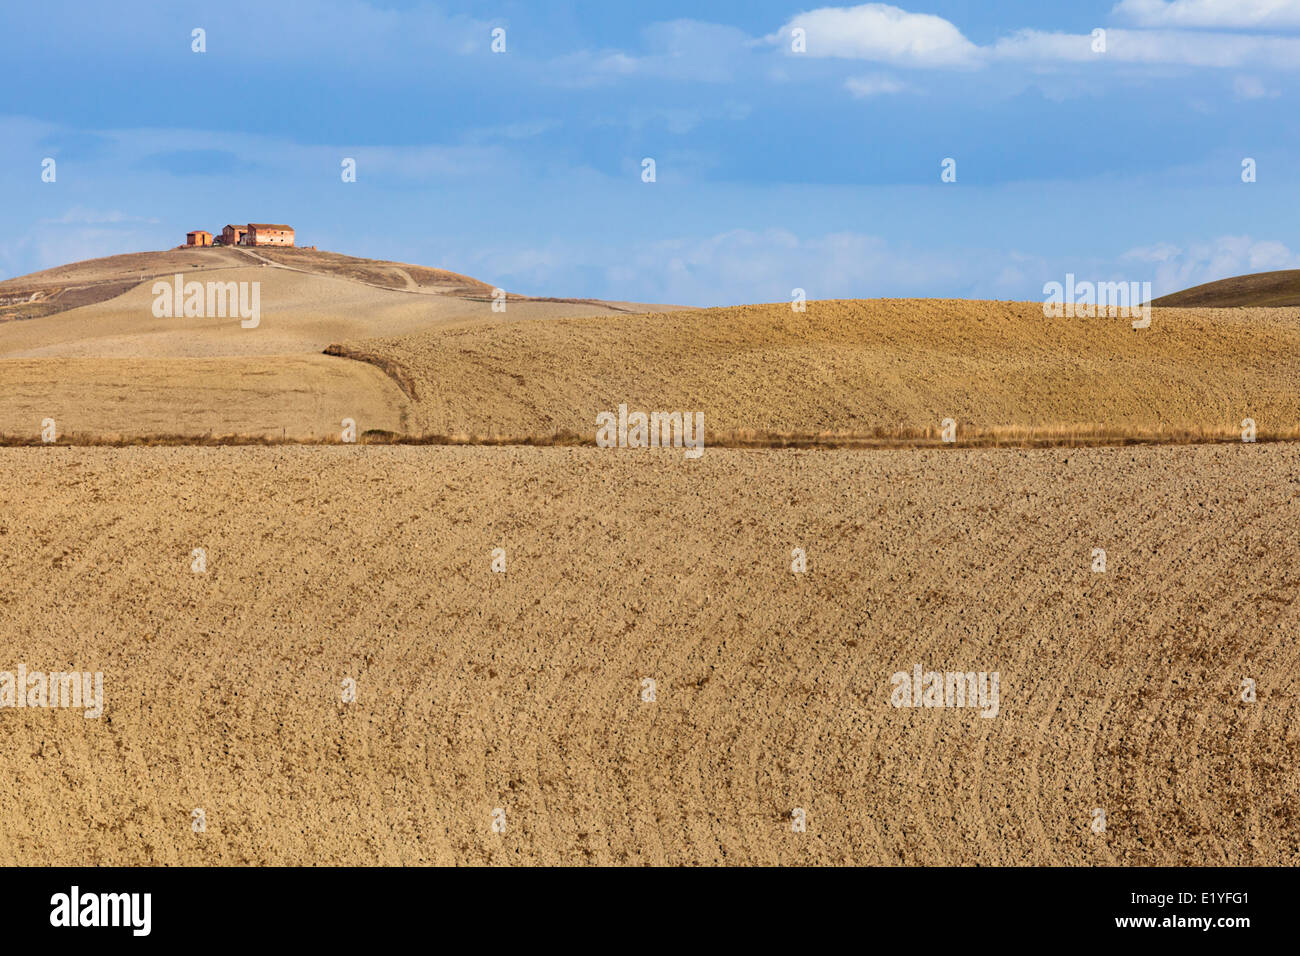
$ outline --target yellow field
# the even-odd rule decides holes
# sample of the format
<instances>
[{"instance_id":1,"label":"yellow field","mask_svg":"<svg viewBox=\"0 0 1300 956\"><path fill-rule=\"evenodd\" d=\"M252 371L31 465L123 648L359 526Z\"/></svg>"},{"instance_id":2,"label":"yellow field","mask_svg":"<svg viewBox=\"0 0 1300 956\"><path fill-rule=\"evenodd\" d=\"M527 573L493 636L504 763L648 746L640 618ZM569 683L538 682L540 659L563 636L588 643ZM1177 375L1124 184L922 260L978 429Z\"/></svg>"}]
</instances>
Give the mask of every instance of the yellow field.
<instances>
[{"instance_id":1,"label":"yellow field","mask_svg":"<svg viewBox=\"0 0 1300 956\"><path fill-rule=\"evenodd\" d=\"M710 451L693 463L674 453L535 448L36 448L0 450L0 669L102 671L105 705L98 720L70 710L0 709L0 863L224 864L407 863L1298 864L1300 598L1297 445L1242 445L1076 450ZM892 707L890 675L915 668L999 673L998 710ZM807 572L791 573L793 548L806 549ZM192 549L206 549L206 573L192 572ZM496 547L506 549L506 573L490 570ZM805 810L807 832L791 832L793 810ZM1106 572L1092 572L1096 547L1107 550ZM206 833L192 831L193 810L205 811ZM1242 701L1244 679L1256 681L1257 699Z\"/></svg>"},{"instance_id":2,"label":"yellow field","mask_svg":"<svg viewBox=\"0 0 1300 956\"><path fill-rule=\"evenodd\" d=\"M99 260L0 284L1 311L0 444L33 445L53 417L60 441L0 453L0 864L618 864L1300 864L1300 650L1300 442L1300 410L1300 309L1157 309L1147 330L1119 318L1044 319L1039 303L872 299L677 311L622 303L513 299L493 313L489 286L450 272L300 250L261 254L197 253L200 278L262 283L262 320L154 318L149 270L163 274L191 252ZM704 454L595 447L596 415L618 409L704 413ZM6 704L17 670L103 674L104 713ZM998 697L940 707L898 707L896 679L916 672L998 677ZM343 418L356 420L359 444L338 445ZM939 441L944 418L957 422L956 446ZM1261 441L1240 441L1248 417Z\"/></svg>"},{"instance_id":3,"label":"yellow field","mask_svg":"<svg viewBox=\"0 0 1300 956\"><path fill-rule=\"evenodd\" d=\"M375 366L322 355L281 356L88 359L0 360L3 383L0 387L0 436L35 441L46 418L53 418L60 441L77 443L143 439L158 436L231 437L283 440L339 440L344 418L353 418L360 430L377 429L401 433L407 425L409 403L394 382Z\"/></svg>"},{"instance_id":4,"label":"yellow field","mask_svg":"<svg viewBox=\"0 0 1300 956\"><path fill-rule=\"evenodd\" d=\"M343 417L355 419L360 430L408 431L407 397L374 366L322 354L332 343L505 321L506 316L492 311L489 286L453 273L302 250L204 249L114 257L77 264L0 283L0 299L37 293L51 297L36 304L53 306L80 295L94 300L89 304L31 318L0 321L0 440L27 441L39 435L43 419L54 418L65 440L91 441L164 435L307 439L338 438ZM154 316L154 278L170 281L175 272L199 282L258 283L261 315L256 328L243 328L239 316L192 318ZM508 319L607 314L633 305L509 300ZM114 295L99 302L105 288Z\"/></svg>"},{"instance_id":5,"label":"yellow field","mask_svg":"<svg viewBox=\"0 0 1300 956\"><path fill-rule=\"evenodd\" d=\"M57 418L64 434L82 436L221 435L330 438L342 417L411 439L590 443L598 413L617 409L703 412L707 441L736 446L936 443L945 418L955 421L957 440L972 444L1238 440L1248 418L1262 440L1300 437L1300 309L1157 309L1147 330L1118 317L1044 318L1040 303L945 300L859 300L812 302L799 314L785 304L652 312L634 304L514 299L494 313L489 286L456 274L306 250L217 249L104 259L2 283L0 291L50 287L51 282L115 282L130 274L166 273L189 260L199 281L259 283L262 315L258 328L242 329L238 317L155 318L150 278L109 300L22 321L0 322L0 438L28 440L47 416ZM338 370L342 357L364 357L350 374ZM305 373L286 402L284 384ZM389 377L394 389L377 382L376 369Z\"/></svg>"},{"instance_id":6,"label":"yellow field","mask_svg":"<svg viewBox=\"0 0 1300 956\"><path fill-rule=\"evenodd\" d=\"M1253 418L1260 436L1300 436L1300 310L1155 310L1151 328L1136 331L1122 318L1045 319L1040 304L933 300L812 301L801 315L785 304L522 323L438 331L363 344L407 369L419 389L414 425L428 434L533 437L569 432L591 439L597 414L626 402L631 409L704 411L707 433L716 443L744 437L756 442L797 438L935 439L943 418L955 419L959 439L1001 436L1006 439L1240 438L1242 419Z\"/></svg>"}]
</instances>

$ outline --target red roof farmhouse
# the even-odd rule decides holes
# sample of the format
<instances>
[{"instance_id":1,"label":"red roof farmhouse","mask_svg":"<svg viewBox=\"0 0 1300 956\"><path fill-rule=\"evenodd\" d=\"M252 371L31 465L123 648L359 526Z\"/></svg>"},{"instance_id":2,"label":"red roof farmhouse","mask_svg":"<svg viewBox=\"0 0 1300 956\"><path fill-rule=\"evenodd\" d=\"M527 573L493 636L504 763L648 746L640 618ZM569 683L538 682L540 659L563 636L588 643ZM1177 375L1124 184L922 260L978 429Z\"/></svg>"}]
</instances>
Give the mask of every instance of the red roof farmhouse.
<instances>
[{"instance_id":1,"label":"red roof farmhouse","mask_svg":"<svg viewBox=\"0 0 1300 956\"><path fill-rule=\"evenodd\" d=\"M247 225L240 225L228 224L223 229L221 235L222 244L227 246L240 245L244 245L248 230Z\"/></svg>"},{"instance_id":2,"label":"red roof farmhouse","mask_svg":"<svg viewBox=\"0 0 1300 956\"><path fill-rule=\"evenodd\" d=\"M281 224L249 223L248 227L247 244L251 246L264 245L294 246L294 231L292 227Z\"/></svg>"},{"instance_id":3,"label":"red roof farmhouse","mask_svg":"<svg viewBox=\"0 0 1300 956\"><path fill-rule=\"evenodd\" d=\"M228 224L220 231L219 244L225 246L295 246L295 232L292 226L282 224L260 223L249 223L245 225L235 224ZM202 230L187 233L187 246L206 246L214 244L212 234Z\"/></svg>"}]
</instances>

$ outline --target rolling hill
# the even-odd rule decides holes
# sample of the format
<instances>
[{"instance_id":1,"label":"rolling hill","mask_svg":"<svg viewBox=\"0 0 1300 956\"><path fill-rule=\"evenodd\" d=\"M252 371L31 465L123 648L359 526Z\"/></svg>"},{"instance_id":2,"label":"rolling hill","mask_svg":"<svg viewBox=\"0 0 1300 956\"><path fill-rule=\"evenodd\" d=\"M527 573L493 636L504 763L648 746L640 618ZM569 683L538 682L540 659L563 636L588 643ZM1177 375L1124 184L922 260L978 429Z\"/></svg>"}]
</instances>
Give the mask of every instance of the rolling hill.
<instances>
[{"instance_id":1,"label":"rolling hill","mask_svg":"<svg viewBox=\"0 0 1300 956\"><path fill-rule=\"evenodd\" d=\"M1219 308L1300 307L1300 270L1283 270L1228 278L1200 285L1153 300L1152 306L1166 308Z\"/></svg>"},{"instance_id":2,"label":"rolling hill","mask_svg":"<svg viewBox=\"0 0 1300 956\"><path fill-rule=\"evenodd\" d=\"M956 421L958 441L982 443L1077 443L1235 439L1251 418L1261 439L1300 437L1300 308L1157 308L1150 329L1135 330L1120 317L1044 318L1040 303L951 300L840 300L811 302L798 314L786 303L695 310L576 299L508 298L504 313L492 309L492 286L456 273L312 250L219 248L130 255L79 263L0 283L0 295L29 300L10 308L63 309L0 322L0 437L33 441L44 418L54 418L65 442L187 437L335 441L346 417L361 430L407 440L591 443L597 414L625 403L633 410L703 412L710 442L734 445L935 443L944 419ZM153 281L180 271L214 283L258 283L262 320L249 330L235 318L155 317Z\"/></svg>"},{"instance_id":3,"label":"rolling hill","mask_svg":"<svg viewBox=\"0 0 1300 956\"><path fill-rule=\"evenodd\" d=\"M149 279L187 273L256 267L268 262L316 275L346 278L382 288L461 295L488 295L492 287L487 283L447 271L420 266L347 256L321 250L293 248L181 248L163 251L122 254L68 264L0 282L0 321L37 318L107 301Z\"/></svg>"},{"instance_id":4,"label":"rolling hill","mask_svg":"<svg viewBox=\"0 0 1300 956\"><path fill-rule=\"evenodd\" d=\"M1300 444L1237 441L1242 418L1254 417L1261 437L1300 437L1300 309L1157 309L1143 331L1118 318L1044 319L1040 303L921 300L825 301L686 310L513 298L495 313L476 280L400 264L288 252L244 257L221 249L71 266L10 284L58 311L0 323L0 433L35 445L43 417L58 419L58 444L0 449L0 641L31 670L103 674L103 720L65 708L8 712L0 772L0 861L123 865L633 863L1141 865L1225 862L1293 867L1300 859L1296 733ZM181 261L207 279L262 283L262 322L153 316L150 274L171 275ZM593 448L594 415L620 406L705 413L707 454ZM997 710L897 707L891 681L918 668L999 675ZM338 444L341 418L430 445ZM980 442L1108 443L1220 439L1231 444L981 449ZM942 417L959 422L957 447L837 449L838 444L932 445ZM285 437L321 445L211 446ZM169 435L192 447L74 447L99 442L167 446ZM484 447L495 439L588 447Z\"/></svg>"},{"instance_id":5,"label":"rolling hill","mask_svg":"<svg viewBox=\"0 0 1300 956\"><path fill-rule=\"evenodd\" d=\"M596 415L626 402L631 409L702 411L711 441L761 444L936 440L942 419L955 419L960 440L1110 441L1239 437L1243 418L1254 418L1261 438L1300 435L1300 310L1156 310L1150 329L1134 330L1121 318L1044 319L1041 304L955 300L849 300L810 302L802 314L783 304L541 321L440 330L362 344L367 351L384 355L415 381L414 427L429 434L541 439L564 432L592 442Z\"/></svg>"},{"instance_id":6,"label":"rolling hill","mask_svg":"<svg viewBox=\"0 0 1300 956\"><path fill-rule=\"evenodd\" d=\"M492 311L492 285L453 272L306 249L251 249L219 247L121 255L66 265L0 283L0 437L34 437L42 420L53 417L64 440L134 440L159 435L311 440L338 436L342 418L354 418L363 430L405 432L407 396L379 367L326 353L331 344L376 336L402 336L441 327L462 327L540 317L609 314L640 308L634 304L508 296L506 313ZM256 328L243 329L237 317L186 318L155 316L153 283L177 275L204 283L257 283L262 318Z\"/></svg>"}]
</instances>

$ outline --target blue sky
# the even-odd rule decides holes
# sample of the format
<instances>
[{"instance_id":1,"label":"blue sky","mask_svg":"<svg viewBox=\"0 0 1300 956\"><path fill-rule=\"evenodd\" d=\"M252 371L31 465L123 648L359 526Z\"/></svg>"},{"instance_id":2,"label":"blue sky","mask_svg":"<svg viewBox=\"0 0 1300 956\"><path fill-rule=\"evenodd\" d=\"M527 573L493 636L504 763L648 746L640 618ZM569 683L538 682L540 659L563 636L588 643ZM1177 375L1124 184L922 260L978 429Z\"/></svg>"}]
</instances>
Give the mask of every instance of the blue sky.
<instances>
[{"instance_id":1,"label":"blue sky","mask_svg":"<svg viewBox=\"0 0 1300 956\"><path fill-rule=\"evenodd\" d=\"M275 1L69 3L49 0L0 11L0 56L8 78L0 92L0 278L83 258L177 245L187 230L252 220L293 223L303 245L455 269L523 293L712 305L787 299L798 286L811 298L911 295L1041 300L1043 284L1065 278L1152 282L1155 295L1235 273L1300 267L1300 125L1292 120L1300 76L1300 0L1134 0L1058 3L988 0L822 7L755 0L686 3ZM340 162L355 157L358 182L342 183ZM943 159L956 159L957 182L940 182ZM1256 160L1257 182L1242 183L1242 159ZM56 182L41 182L43 158L56 159ZM192 29L206 30L206 53L192 52ZM495 27L505 28L506 53L490 51ZM656 182L641 181L643 158L656 160ZM1105 30L1106 50L1093 50L1095 29ZM806 50L792 50L796 28L804 30Z\"/></svg>"}]
</instances>

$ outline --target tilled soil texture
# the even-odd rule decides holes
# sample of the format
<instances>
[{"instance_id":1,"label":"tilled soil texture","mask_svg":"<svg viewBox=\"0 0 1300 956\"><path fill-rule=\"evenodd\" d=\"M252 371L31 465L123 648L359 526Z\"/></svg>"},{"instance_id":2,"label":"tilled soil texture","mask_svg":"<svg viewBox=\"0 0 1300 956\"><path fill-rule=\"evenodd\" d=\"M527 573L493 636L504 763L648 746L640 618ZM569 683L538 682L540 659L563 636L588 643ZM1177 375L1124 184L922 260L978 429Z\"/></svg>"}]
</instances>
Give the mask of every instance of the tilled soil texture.
<instances>
[{"instance_id":1,"label":"tilled soil texture","mask_svg":"<svg viewBox=\"0 0 1300 956\"><path fill-rule=\"evenodd\" d=\"M690 864L1272 864L1300 863L1300 710L1297 706L1300 609L1300 446L1240 445L1032 450L782 451L709 450L696 462L676 452L521 447L15 448L0 453L0 671L102 671L106 704L97 720L71 709L0 708L0 864L619 863ZM996 716L972 707L894 708L892 674L922 670L998 673ZM806 549L807 572L792 573L793 548ZM506 573L492 572L493 548L505 549ZM206 573L192 571L194 548L206 549Z\"/></svg>"},{"instance_id":2,"label":"tilled soil texture","mask_svg":"<svg viewBox=\"0 0 1300 956\"><path fill-rule=\"evenodd\" d=\"M419 387L411 430L418 434L543 438L561 431L593 439L597 415L626 403L631 411L701 411L713 440L750 436L775 445L790 437L832 442L838 437L938 439L943 419L953 419L959 442L986 435L1047 441L1239 439L1245 418L1254 420L1259 437L1300 437L1300 309L1154 309L1149 329L1133 329L1131 319L1104 315L1045 319L1042 304L965 300L878 300L809 301L801 314L785 303L650 314L534 320L456 329L447 327L357 345L403 366Z\"/></svg>"}]
</instances>

